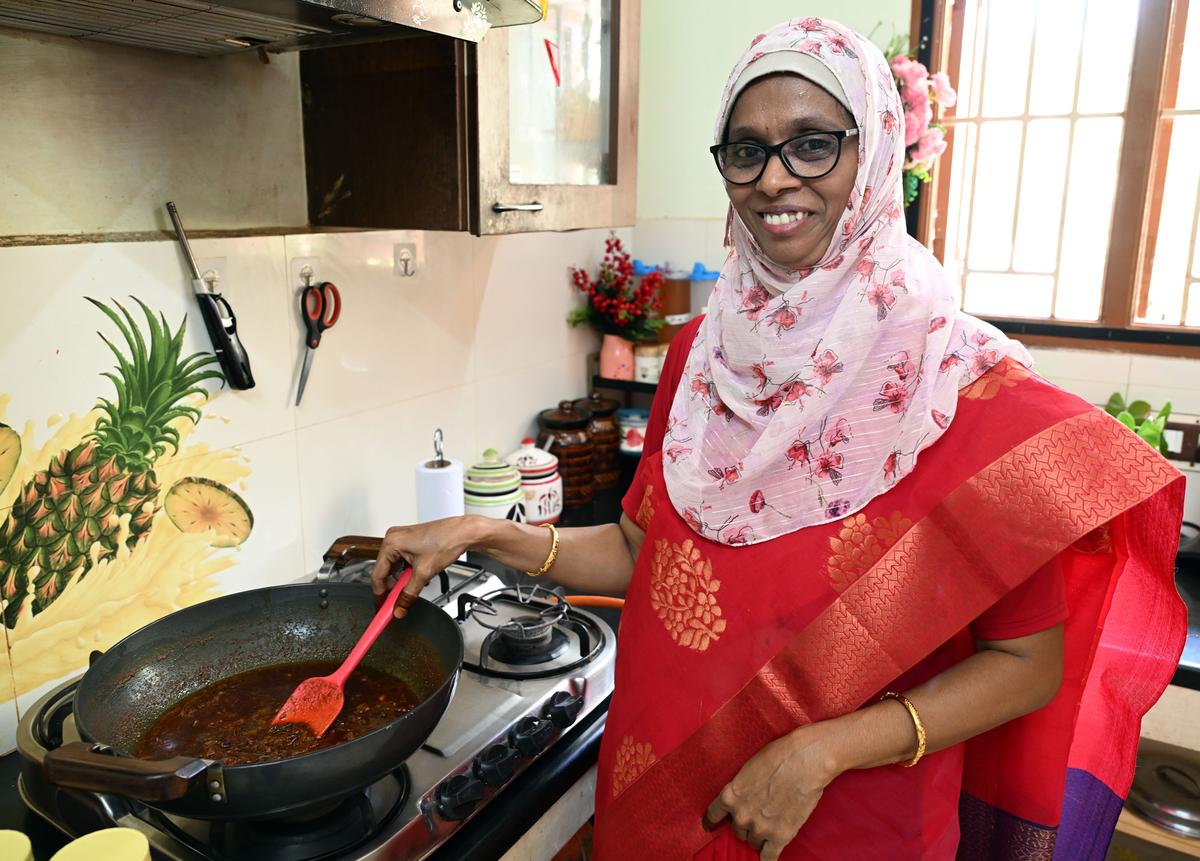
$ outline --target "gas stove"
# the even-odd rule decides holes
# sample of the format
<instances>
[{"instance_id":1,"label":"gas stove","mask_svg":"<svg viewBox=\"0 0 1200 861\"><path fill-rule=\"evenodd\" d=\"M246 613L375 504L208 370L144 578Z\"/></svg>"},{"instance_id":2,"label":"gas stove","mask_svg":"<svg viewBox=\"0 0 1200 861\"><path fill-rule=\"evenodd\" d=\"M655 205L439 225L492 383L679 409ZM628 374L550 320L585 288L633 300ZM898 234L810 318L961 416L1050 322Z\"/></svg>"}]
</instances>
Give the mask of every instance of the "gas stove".
<instances>
[{"instance_id":1,"label":"gas stove","mask_svg":"<svg viewBox=\"0 0 1200 861\"><path fill-rule=\"evenodd\" d=\"M464 637L465 657L452 703L420 749L388 776L338 804L303 818L248 823L192 820L170 815L118 795L71 790L48 783L39 764L46 751L78 738L71 711L77 678L48 693L21 719L17 747L23 761L19 790L27 806L70 836L116 825L135 828L149 837L154 858L175 861L348 861L428 858L537 761L555 756L557 744L576 725L605 704L613 688L615 635L610 626L591 613L568 604L561 591L543 586L510 586L478 566L457 562L432 581L421 594L456 619ZM369 582L373 561L333 557L315 578L335 582Z\"/></svg>"}]
</instances>

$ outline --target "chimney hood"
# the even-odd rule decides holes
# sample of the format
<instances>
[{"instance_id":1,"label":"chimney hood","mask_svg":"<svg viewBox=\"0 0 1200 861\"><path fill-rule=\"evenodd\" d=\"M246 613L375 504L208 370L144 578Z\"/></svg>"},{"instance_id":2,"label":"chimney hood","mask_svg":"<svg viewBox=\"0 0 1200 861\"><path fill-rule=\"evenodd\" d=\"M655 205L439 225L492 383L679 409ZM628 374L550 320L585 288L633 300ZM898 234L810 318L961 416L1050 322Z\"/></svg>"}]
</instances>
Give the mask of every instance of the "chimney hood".
<instances>
[{"instance_id":1,"label":"chimney hood","mask_svg":"<svg viewBox=\"0 0 1200 861\"><path fill-rule=\"evenodd\" d=\"M534 23L542 18L541 0L223 0L216 2L185 0L0 0L0 27L204 56L259 49L282 51L345 45L399 38L431 32L477 43L490 28Z\"/></svg>"}]
</instances>

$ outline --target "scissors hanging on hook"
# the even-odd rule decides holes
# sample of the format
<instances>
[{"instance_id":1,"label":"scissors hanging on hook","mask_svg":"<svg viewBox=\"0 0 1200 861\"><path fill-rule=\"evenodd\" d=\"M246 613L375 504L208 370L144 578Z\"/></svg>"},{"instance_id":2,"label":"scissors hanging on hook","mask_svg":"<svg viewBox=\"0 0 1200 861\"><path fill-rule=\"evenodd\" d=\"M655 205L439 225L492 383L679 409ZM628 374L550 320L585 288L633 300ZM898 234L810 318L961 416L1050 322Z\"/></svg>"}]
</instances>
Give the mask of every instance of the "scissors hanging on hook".
<instances>
[{"instance_id":1,"label":"scissors hanging on hook","mask_svg":"<svg viewBox=\"0 0 1200 861\"><path fill-rule=\"evenodd\" d=\"M315 352L320 343L322 334L337 323L341 310L340 294L334 284L326 281L315 285L311 284L311 275L305 275L306 284L300 296L300 310L306 333L305 337L306 353L301 371L295 405L300 405L307 382Z\"/></svg>"}]
</instances>

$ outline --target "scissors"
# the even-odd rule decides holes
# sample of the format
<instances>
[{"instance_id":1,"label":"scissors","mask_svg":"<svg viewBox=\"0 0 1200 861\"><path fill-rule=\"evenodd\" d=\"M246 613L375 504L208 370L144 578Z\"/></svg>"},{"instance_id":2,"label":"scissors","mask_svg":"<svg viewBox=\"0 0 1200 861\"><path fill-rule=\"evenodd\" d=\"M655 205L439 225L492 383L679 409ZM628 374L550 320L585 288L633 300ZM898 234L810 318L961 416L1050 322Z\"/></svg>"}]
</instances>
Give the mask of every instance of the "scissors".
<instances>
[{"instance_id":1,"label":"scissors","mask_svg":"<svg viewBox=\"0 0 1200 861\"><path fill-rule=\"evenodd\" d=\"M307 348L301 372L295 405L299 405L304 392L315 352L320 343L322 334L336 323L340 315L341 307L340 293L332 282L324 282L314 285L309 281L303 289L300 299L300 311L306 331L305 342Z\"/></svg>"}]
</instances>

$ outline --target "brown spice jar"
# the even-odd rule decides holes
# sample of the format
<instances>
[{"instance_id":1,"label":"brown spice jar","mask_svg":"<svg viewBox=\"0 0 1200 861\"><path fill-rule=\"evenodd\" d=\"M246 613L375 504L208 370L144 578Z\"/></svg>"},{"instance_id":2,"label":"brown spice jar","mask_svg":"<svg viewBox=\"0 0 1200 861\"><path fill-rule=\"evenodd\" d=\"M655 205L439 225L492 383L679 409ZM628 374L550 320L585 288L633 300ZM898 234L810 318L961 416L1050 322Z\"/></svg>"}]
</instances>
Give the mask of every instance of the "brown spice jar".
<instances>
[{"instance_id":1,"label":"brown spice jar","mask_svg":"<svg viewBox=\"0 0 1200 861\"><path fill-rule=\"evenodd\" d=\"M538 446L559 458L559 470L564 486L564 504L568 509L592 503L595 482L594 475L594 443L588 426L592 415L585 409L576 409L571 401L563 400L556 409L543 410L538 416L539 426Z\"/></svg>"},{"instance_id":2,"label":"brown spice jar","mask_svg":"<svg viewBox=\"0 0 1200 861\"><path fill-rule=\"evenodd\" d=\"M615 414L620 405L618 401L603 397L597 392L593 392L588 398L580 399L573 402L573 407L579 411L585 411L591 414L591 420L589 428L594 447L594 457L593 470L596 488L602 490L613 489L620 481L620 430L616 421Z\"/></svg>"},{"instance_id":3,"label":"brown spice jar","mask_svg":"<svg viewBox=\"0 0 1200 861\"><path fill-rule=\"evenodd\" d=\"M658 330L658 344L668 344L674 336L691 318L690 275L682 273L669 272L663 282L660 293L662 304L661 316L665 322L664 326Z\"/></svg>"}]
</instances>

